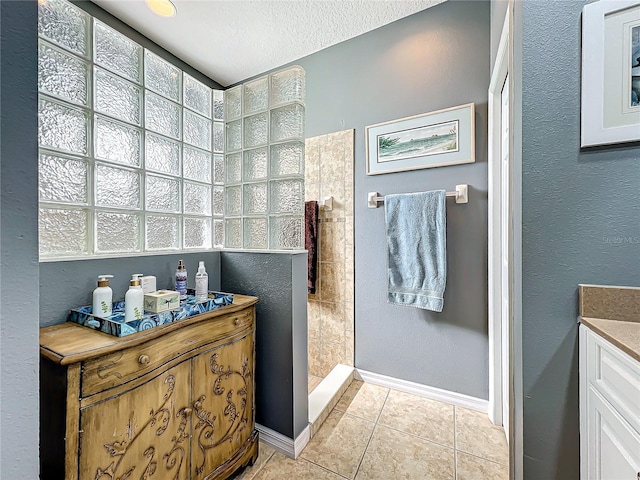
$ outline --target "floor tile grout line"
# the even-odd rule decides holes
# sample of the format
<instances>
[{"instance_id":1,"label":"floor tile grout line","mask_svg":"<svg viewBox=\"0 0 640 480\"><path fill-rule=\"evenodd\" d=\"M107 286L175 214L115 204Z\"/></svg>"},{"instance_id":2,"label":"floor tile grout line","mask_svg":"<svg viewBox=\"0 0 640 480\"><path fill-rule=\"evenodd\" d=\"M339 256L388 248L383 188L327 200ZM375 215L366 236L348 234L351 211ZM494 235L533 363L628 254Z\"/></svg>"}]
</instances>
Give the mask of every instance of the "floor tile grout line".
<instances>
[{"instance_id":1,"label":"floor tile grout line","mask_svg":"<svg viewBox=\"0 0 640 480\"><path fill-rule=\"evenodd\" d=\"M456 480L457 480L458 476L457 475L457 451L455 448L453 451L454 456L453 454L453 479Z\"/></svg>"},{"instance_id":2,"label":"floor tile grout line","mask_svg":"<svg viewBox=\"0 0 640 480\"><path fill-rule=\"evenodd\" d=\"M344 414L344 415L354 419L363 421L369 424L373 424L373 427L371 431L371 436L368 441L358 462L358 466L355 471L354 475L354 479L357 474L365 454L370 442L373 435L373 431L375 430L376 422L365 418L359 417L348 412L340 410L335 407L329 413L330 416L334 411ZM299 458L318 466L332 473L340 476L343 478L347 478L347 480L354 480L330 469L308 458L300 456ZM319 431L325 427L326 423L321 426ZM348 392L344 391L343 396Z\"/></svg>"},{"instance_id":3,"label":"floor tile grout line","mask_svg":"<svg viewBox=\"0 0 640 480\"><path fill-rule=\"evenodd\" d=\"M454 449L457 449L457 408L454 404L453 408L454 420Z\"/></svg>"},{"instance_id":4,"label":"floor tile grout line","mask_svg":"<svg viewBox=\"0 0 640 480\"><path fill-rule=\"evenodd\" d=\"M455 406L451 404L445 402L441 402L453 407L454 411L454 421L453 425L454 429L454 441L453 446L443 444L427 438L393 427L380 422L380 418L383 411L385 407L391 392L394 391L400 392L394 389L388 388L387 397L386 395L385 401L376 421L376 424L394 431L412 436L412 437L422 439L430 443L447 448L455 450Z\"/></svg>"},{"instance_id":5,"label":"floor tile grout line","mask_svg":"<svg viewBox=\"0 0 640 480\"><path fill-rule=\"evenodd\" d=\"M332 473L348 480L354 480L357 475L360 465L363 459L369 444L371 437L370 437L369 441L360 459L359 458L358 466L354 474L353 478L348 477L340 473L334 471L325 466L322 465L312 460L307 458L299 457L301 459L323 468L324 469ZM373 435L373 429L372 431L372 437ZM375 424L374 427L375 429Z\"/></svg>"},{"instance_id":6,"label":"floor tile grout line","mask_svg":"<svg viewBox=\"0 0 640 480\"><path fill-rule=\"evenodd\" d=\"M508 460L506 464L492 460L484 456L469 452L465 450L458 447L458 435L457 424L458 408L463 408L454 406L454 442L456 454L456 469L458 462L458 452L463 453L466 455L469 455L475 458L496 464L497 465L510 467L509 466Z\"/></svg>"},{"instance_id":7,"label":"floor tile grout line","mask_svg":"<svg viewBox=\"0 0 640 480\"><path fill-rule=\"evenodd\" d=\"M454 439L456 452L460 452L464 454L472 456L475 458L483 460L502 466L508 466L509 459L506 464L498 461L492 460L484 456L480 455L476 453L472 453L468 451L457 446L457 427L455 427L456 434ZM460 407L454 406L455 414L456 426L457 424L457 408L463 408L465 407ZM501 428L498 426L490 425L490 429L492 430L497 427L497 428ZM478 427L482 429L485 429L485 427ZM507 447L507 457L508 455L508 445ZM456 458L457 460L457 453Z\"/></svg>"},{"instance_id":8,"label":"floor tile grout line","mask_svg":"<svg viewBox=\"0 0 640 480\"><path fill-rule=\"evenodd\" d=\"M455 450L453 446L443 444L427 438L408 432L387 425L382 423L377 423L376 426L378 426L389 429L402 434L425 441L429 443L437 446L446 448L451 450Z\"/></svg>"},{"instance_id":9,"label":"floor tile grout line","mask_svg":"<svg viewBox=\"0 0 640 480\"><path fill-rule=\"evenodd\" d=\"M262 471L265 467L271 460L276 452L275 450L274 450L256 471L251 475L252 476L246 479L249 480L253 480L258 474L258 473Z\"/></svg>"},{"instance_id":10,"label":"floor tile grout line","mask_svg":"<svg viewBox=\"0 0 640 480\"><path fill-rule=\"evenodd\" d=\"M344 413L356 418L360 419L377 424L379 418L383 409L390 391L391 390L385 387L380 388L386 388L387 390L384 401L382 402L382 406L375 420L362 416L356 414L348 411L348 410L351 405L351 402L346 409L339 406L340 402L344 396L347 392L346 390L336 404L332 410L336 410ZM358 390L358 391L351 400L352 403L360 391L360 388L367 382L362 382L362 384Z\"/></svg>"},{"instance_id":11,"label":"floor tile grout line","mask_svg":"<svg viewBox=\"0 0 640 480\"><path fill-rule=\"evenodd\" d=\"M263 467L260 468L263 468L266 463L272 459L276 452L276 450L275 449L271 449L273 450L266 461L263 463Z\"/></svg>"},{"instance_id":12,"label":"floor tile grout line","mask_svg":"<svg viewBox=\"0 0 640 480\"><path fill-rule=\"evenodd\" d=\"M362 463L365 457L374 435L377 427L379 419L385 406L389 396L391 389L387 389L384 402L383 402L379 413L375 421L373 422L374 424L371 435L364 450L357 467L355 473L354 480L356 478L362 465Z\"/></svg>"},{"instance_id":13,"label":"floor tile grout line","mask_svg":"<svg viewBox=\"0 0 640 480\"><path fill-rule=\"evenodd\" d=\"M508 468L508 463L502 463L477 454L473 453L460 449L456 449L456 451L462 453L466 455L471 456L477 459L483 460L494 464L502 466L507 466Z\"/></svg>"},{"instance_id":14,"label":"floor tile grout line","mask_svg":"<svg viewBox=\"0 0 640 480\"><path fill-rule=\"evenodd\" d=\"M357 477L363 461L366 455L368 449L374 436L377 425L377 423L374 423L372 431L366 446L360 458L355 472L354 479Z\"/></svg>"},{"instance_id":15,"label":"floor tile grout line","mask_svg":"<svg viewBox=\"0 0 640 480\"><path fill-rule=\"evenodd\" d=\"M377 423L377 418L379 417L379 413L377 416L375 420L365 417L349 411L349 407L345 408L347 409L340 407L337 403L336 406L331 410L334 411L338 411L349 415L356 418L364 420L368 422L375 423L373 424Z\"/></svg>"},{"instance_id":16,"label":"floor tile grout line","mask_svg":"<svg viewBox=\"0 0 640 480\"><path fill-rule=\"evenodd\" d=\"M375 428L379 426L387 428L417 438L424 440L428 442L445 448L449 448L453 450L454 462L454 474L453 479L456 480L457 476L456 471L456 447L455 449L456 442L455 438L456 434L455 429L455 405L449 404L446 402L441 402L452 406L454 416L453 420L454 438L453 447L447 446L414 434L397 429L380 423L380 419L391 393L395 389L388 388L387 394L381 410L375 422L374 432L375 434ZM362 458L363 460L370 445L373 433L368 443ZM356 477L362 463L362 459L356 471Z\"/></svg>"},{"instance_id":17,"label":"floor tile grout line","mask_svg":"<svg viewBox=\"0 0 640 480\"><path fill-rule=\"evenodd\" d=\"M353 480L344 475L337 472L333 471L326 467L309 459L301 457L297 457L299 458L294 461L305 461L323 469L324 470L340 477L349 480Z\"/></svg>"},{"instance_id":18,"label":"floor tile grout line","mask_svg":"<svg viewBox=\"0 0 640 480\"><path fill-rule=\"evenodd\" d=\"M355 419L362 420L368 423L372 423L375 425L377 424L376 421L363 417L354 414L347 411L335 409L331 411L333 412L334 410L349 416L350 417Z\"/></svg>"},{"instance_id":19,"label":"floor tile grout line","mask_svg":"<svg viewBox=\"0 0 640 480\"><path fill-rule=\"evenodd\" d=\"M454 436L453 440L454 450L454 480L457 480L457 424L456 426L457 420L457 410L455 405L453 405L453 430Z\"/></svg>"},{"instance_id":20,"label":"floor tile grout line","mask_svg":"<svg viewBox=\"0 0 640 480\"><path fill-rule=\"evenodd\" d=\"M379 421L383 411L389 398L390 392L391 394L391 389L389 388L387 388L387 390L384 401L380 410L377 417L376 416L375 424L377 425Z\"/></svg>"}]
</instances>

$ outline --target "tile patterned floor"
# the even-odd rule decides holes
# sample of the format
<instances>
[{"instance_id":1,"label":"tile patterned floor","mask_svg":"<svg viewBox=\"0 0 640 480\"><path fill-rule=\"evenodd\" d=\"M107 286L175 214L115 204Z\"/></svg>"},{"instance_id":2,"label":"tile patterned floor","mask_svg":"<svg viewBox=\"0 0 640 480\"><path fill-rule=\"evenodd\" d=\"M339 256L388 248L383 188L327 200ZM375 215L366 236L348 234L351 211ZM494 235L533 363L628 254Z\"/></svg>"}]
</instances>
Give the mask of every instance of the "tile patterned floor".
<instances>
[{"instance_id":1,"label":"tile patterned floor","mask_svg":"<svg viewBox=\"0 0 640 480\"><path fill-rule=\"evenodd\" d=\"M241 480L279 480L284 479L307 480L430 480L508 480L508 452L503 430L491 424L486 415L467 409L358 381L354 381L297 460L289 459L261 442L260 457L254 466L245 470L237 478Z\"/></svg>"}]
</instances>

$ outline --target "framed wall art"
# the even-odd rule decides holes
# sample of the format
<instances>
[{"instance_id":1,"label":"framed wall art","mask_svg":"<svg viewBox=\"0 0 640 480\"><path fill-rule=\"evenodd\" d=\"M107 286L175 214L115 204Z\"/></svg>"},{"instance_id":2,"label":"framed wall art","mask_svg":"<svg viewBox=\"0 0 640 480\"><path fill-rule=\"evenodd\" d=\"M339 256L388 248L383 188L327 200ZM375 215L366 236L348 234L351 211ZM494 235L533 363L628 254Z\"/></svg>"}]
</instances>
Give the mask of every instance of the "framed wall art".
<instances>
[{"instance_id":1,"label":"framed wall art","mask_svg":"<svg viewBox=\"0 0 640 480\"><path fill-rule=\"evenodd\" d=\"M474 103L468 104L382 123L366 127L367 175L374 175L475 162L474 127Z\"/></svg>"},{"instance_id":2,"label":"framed wall art","mask_svg":"<svg viewBox=\"0 0 640 480\"><path fill-rule=\"evenodd\" d=\"M600 145L640 141L640 0L603 0L586 5L583 9L581 119L581 146L586 147Z\"/></svg>"}]
</instances>

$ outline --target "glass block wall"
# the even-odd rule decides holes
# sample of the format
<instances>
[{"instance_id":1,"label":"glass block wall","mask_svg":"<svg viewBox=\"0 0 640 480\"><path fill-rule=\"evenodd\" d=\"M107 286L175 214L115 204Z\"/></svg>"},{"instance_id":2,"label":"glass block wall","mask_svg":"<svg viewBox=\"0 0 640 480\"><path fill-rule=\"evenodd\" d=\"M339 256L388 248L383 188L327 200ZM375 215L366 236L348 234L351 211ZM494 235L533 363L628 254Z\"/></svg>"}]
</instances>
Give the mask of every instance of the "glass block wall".
<instances>
[{"instance_id":1,"label":"glass block wall","mask_svg":"<svg viewBox=\"0 0 640 480\"><path fill-rule=\"evenodd\" d=\"M304 248L304 117L305 73L301 67L291 67L237 86L225 92L226 141L224 198L225 202L225 247L232 248L284 250Z\"/></svg>"},{"instance_id":2,"label":"glass block wall","mask_svg":"<svg viewBox=\"0 0 640 480\"><path fill-rule=\"evenodd\" d=\"M210 88L65 0L39 1L39 146L40 258L60 258L132 252L159 251L221 247L224 241L224 109L223 92Z\"/></svg>"}]
</instances>

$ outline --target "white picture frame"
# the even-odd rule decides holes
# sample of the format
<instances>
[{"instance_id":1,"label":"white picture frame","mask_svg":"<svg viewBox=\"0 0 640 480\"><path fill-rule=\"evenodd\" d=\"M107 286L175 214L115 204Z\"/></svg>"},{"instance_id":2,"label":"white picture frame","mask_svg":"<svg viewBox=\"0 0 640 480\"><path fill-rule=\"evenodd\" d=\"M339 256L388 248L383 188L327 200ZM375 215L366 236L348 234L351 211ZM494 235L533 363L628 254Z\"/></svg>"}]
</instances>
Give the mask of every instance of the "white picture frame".
<instances>
[{"instance_id":1,"label":"white picture frame","mask_svg":"<svg viewBox=\"0 0 640 480\"><path fill-rule=\"evenodd\" d=\"M463 105L368 126L365 128L366 140L367 175L375 175L475 162L475 107L473 103Z\"/></svg>"},{"instance_id":2,"label":"white picture frame","mask_svg":"<svg viewBox=\"0 0 640 480\"><path fill-rule=\"evenodd\" d=\"M581 120L581 147L587 147L628 142L640 142L640 102L636 105L632 104L633 92L640 81L640 67L632 66L635 61L633 35L640 36L640 0L601 0L584 6L582 13L582 25Z\"/></svg>"}]
</instances>

